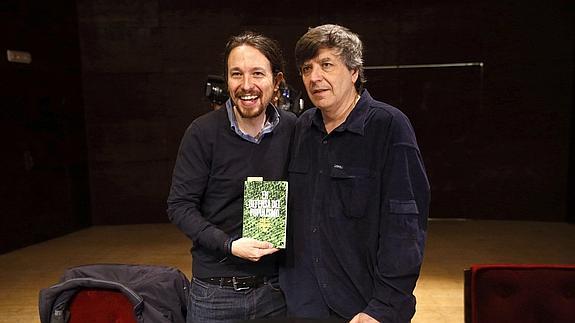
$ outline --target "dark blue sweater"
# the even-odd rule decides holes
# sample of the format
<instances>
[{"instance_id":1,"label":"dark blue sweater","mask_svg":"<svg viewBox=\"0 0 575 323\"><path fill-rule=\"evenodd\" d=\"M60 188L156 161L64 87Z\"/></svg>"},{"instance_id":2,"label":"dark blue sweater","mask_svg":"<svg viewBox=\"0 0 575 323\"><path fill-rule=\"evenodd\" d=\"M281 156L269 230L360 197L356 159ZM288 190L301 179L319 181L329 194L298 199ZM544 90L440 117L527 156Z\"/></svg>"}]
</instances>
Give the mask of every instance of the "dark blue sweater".
<instances>
[{"instance_id":1,"label":"dark blue sweater","mask_svg":"<svg viewBox=\"0 0 575 323\"><path fill-rule=\"evenodd\" d=\"M258 145L243 139L231 129L226 109L222 108L202 116L193 121L183 136L173 173L172 185L168 199L168 215L171 221L193 241L192 255L193 261L192 269L193 275L200 278L259 275L272 275L277 273L276 262L276 255L266 256L256 263L238 258L230 255L226 245L230 238L241 236L242 226L243 186L247 177L262 177L266 180L285 180L287 176L287 167L289 155L289 147L295 121L295 115L279 110L279 123L271 133L265 134Z\"/></svg>"}]
</instances>

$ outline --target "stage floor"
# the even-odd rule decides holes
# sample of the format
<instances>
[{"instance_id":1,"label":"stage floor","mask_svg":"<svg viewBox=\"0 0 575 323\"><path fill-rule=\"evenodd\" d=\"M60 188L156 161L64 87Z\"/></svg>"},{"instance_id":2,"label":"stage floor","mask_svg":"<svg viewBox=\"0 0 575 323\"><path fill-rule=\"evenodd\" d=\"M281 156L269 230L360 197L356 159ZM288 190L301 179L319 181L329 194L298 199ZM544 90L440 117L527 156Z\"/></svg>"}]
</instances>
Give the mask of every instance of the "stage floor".
<instances>
[{"instance_id":1,"label":"stage floor","mask_svg":"<svg viewBox=\"0 0 575 323\"><path fill-rule=\"evenodd\" d=\"M431 219L429 224L428 239L422 271L415 293L417 297L417 312L412 323L463 323L463 270L476 263L544 263L575 264L575 225L563 223L501 221L449 220ZM190 244L187 238L171 224L144 224L142 225L96 226L12 252L0 256L0 322L21 323L39 322L38 309L38 290L56 284L60 276L66 268L84 264L103 263L123 263L160 265L177 267L191 278L191 259L189 253Z\"/></svg>"}]
</instances>

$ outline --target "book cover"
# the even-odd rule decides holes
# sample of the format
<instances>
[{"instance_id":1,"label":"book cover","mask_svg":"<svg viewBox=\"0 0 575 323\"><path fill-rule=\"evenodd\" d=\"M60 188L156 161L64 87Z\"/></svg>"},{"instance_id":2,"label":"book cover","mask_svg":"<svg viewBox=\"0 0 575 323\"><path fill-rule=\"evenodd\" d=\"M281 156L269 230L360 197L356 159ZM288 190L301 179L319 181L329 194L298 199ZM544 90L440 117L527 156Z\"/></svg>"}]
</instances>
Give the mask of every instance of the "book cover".
<instances>
[{"instance_id":1,"label":"book cover","mask_svg":"<svg viewBox=\"0 0 575 323\"><path fill-rule=\"evenodd\" d=\"M243 222L243 227L242 236L272 243L277 248L285 248L286 240L287 208L288 181L264 181L260 178L248 178L244 187Z\"/></svg>"}]
</instances>

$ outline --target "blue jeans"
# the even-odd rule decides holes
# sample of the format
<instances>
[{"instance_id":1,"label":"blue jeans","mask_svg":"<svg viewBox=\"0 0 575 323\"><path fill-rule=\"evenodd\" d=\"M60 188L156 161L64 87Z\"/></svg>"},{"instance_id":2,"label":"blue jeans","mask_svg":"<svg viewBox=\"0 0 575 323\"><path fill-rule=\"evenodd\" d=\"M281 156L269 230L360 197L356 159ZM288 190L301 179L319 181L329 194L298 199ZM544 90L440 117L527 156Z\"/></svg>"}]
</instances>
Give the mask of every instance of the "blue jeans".
<instances>
[{"instance_id":1,"label":"blue jeans","mask_svg":"<svg viewBox=\"0 0 575 323\"><path fill-rule=\"evenodd\" d=\"M209 284L192 277L192 281L188 306L187 323L228 323L260 318L275 317L286 316L286 306L283 294L276 279L267 282L263 285L257 288L252 288L245 290L237 291L230 287L221 287L217 285Z\"/></svg>"}]
</instances>

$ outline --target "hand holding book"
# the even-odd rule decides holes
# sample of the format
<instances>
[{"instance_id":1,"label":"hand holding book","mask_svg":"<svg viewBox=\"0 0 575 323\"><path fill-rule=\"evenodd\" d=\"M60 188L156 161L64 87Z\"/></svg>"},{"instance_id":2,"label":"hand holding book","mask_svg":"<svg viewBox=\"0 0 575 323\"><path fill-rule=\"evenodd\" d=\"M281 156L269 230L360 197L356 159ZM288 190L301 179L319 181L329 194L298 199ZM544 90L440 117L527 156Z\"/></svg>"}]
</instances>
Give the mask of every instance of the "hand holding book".
<instances>
[{"instance_id":1,"label":"hand holding book","mask_svg":"<svg viewBox=\"0 0 575 323\"><path fill-rule=\"evenodd\" d=\"M236 240L232 242L231 251L233 255L244 259L256 262L262 257L273 253L279 251L279 249L273 247L272 243L256 240L257 239L243 237Z\"/></svg>"}]
</instances>

